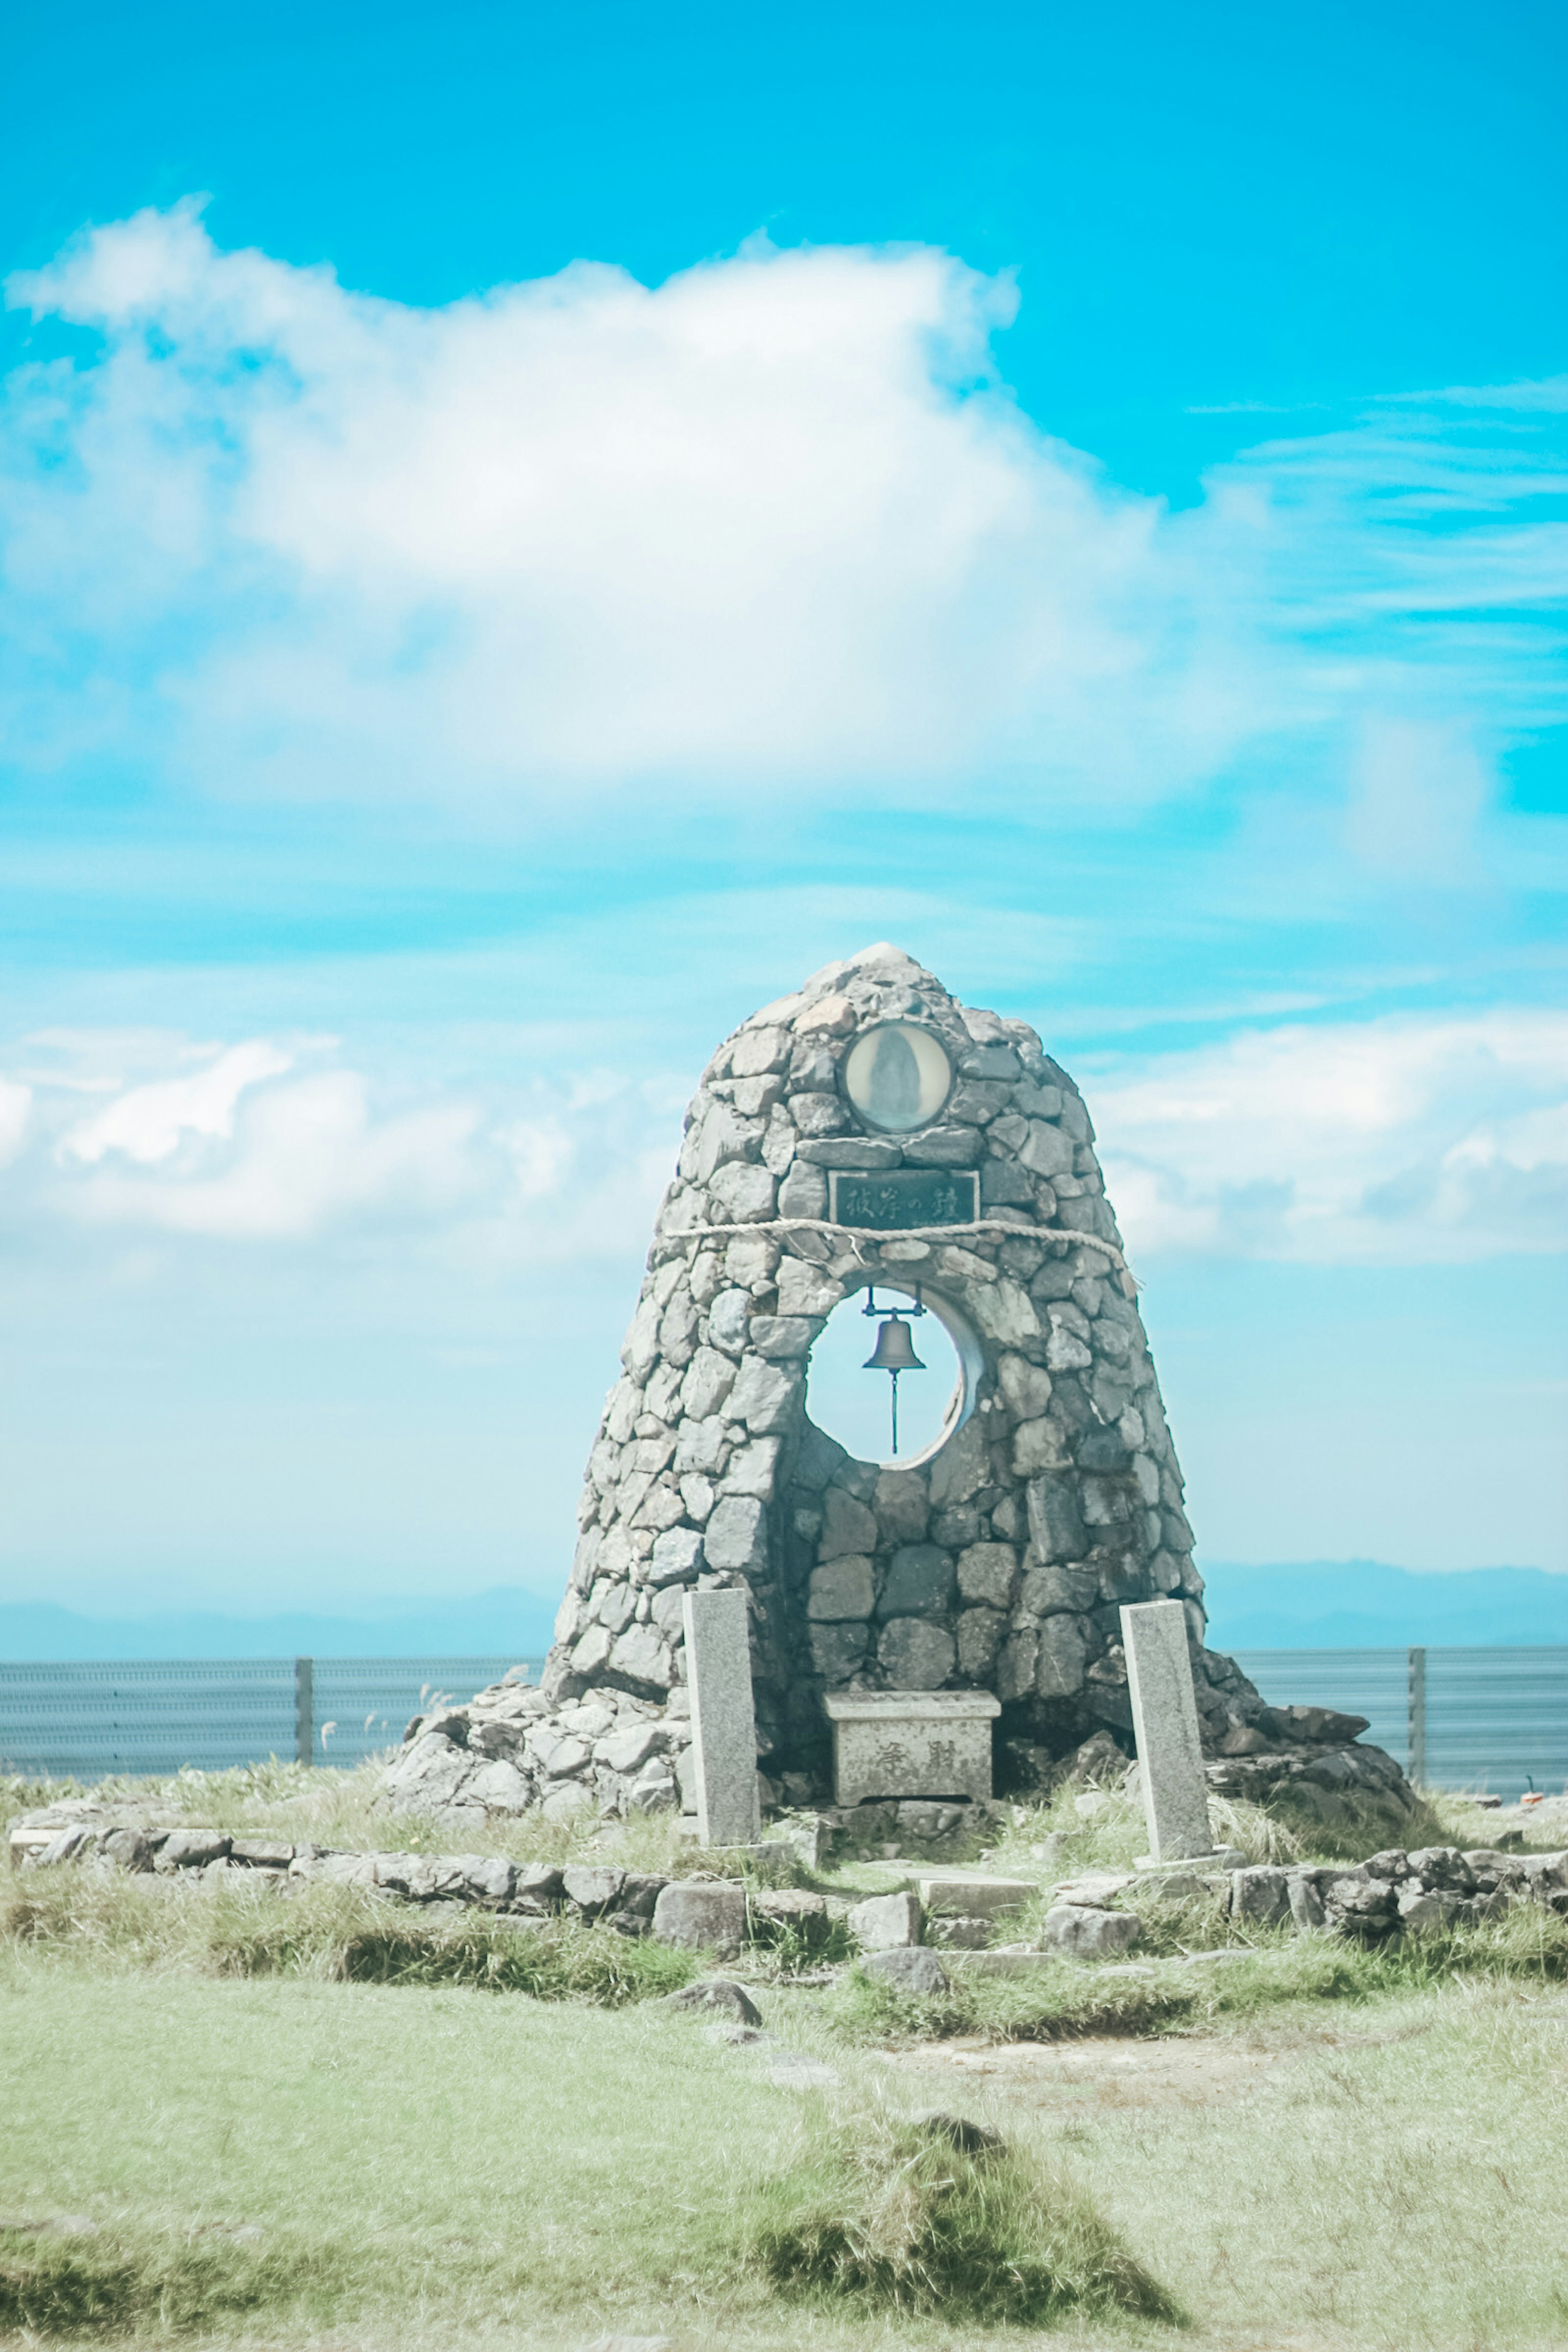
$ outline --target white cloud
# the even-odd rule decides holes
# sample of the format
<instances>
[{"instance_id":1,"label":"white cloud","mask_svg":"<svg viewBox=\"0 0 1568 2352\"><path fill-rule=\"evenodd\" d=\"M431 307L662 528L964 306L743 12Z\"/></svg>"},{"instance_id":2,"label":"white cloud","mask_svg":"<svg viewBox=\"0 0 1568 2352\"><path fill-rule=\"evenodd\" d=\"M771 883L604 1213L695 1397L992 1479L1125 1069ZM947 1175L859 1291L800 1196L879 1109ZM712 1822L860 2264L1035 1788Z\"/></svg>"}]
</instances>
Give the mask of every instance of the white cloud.
<instances>
[{"instance_id":1,"label":"white cloud","mask_svg":"<svg viewBox=\"0 0 1568 2352\"><path fill-rule=\"evenodd\" d=\"M31 1088L24 1084L0 1079L0 1166L6 1164L20 1151L28 1129L33 1099Z\"/></svg>"},{"instance_id":2,"label":"white cloud","mask_svg":"<svg viewBox=\"0 0 1568 2352\"><path fill-rule=\"evenodd\" d=\"M108 1173L89 1180L71 1197L76 1213L103 1223L148 1224L176 1232L243 1239L300 1237L353 1213L378 1218L449 1214L475 1187L466 1150L476 1122L476 1112L467 1106L439 1106L375 1122L369 1110L365 1081L357 1072L325 1072L262 1093L243 1115L237 1154L222 1172L161 1183Z\"/></svg>"},{"instance_id":3,"label":"white cloud","mask_svg":"<svg viewBox=\"0 0 1568 2352\"><path fill-rule=\"evenodd\" d=\"M36 1072L32 1089L0 1078L0 1165L11 1139L10 1216L241 1243L357 1244L384 1234L399 1253L415 1246L452 1250L476 1263L583 1258L638 1247L673 1152L679 1118L647 1099L647 1088L605 1071L581 1094L570 1075L507 1076L463 1088L341 1066L298 1072L300 1051L330 1055L335 1041L257 1038L196 1046L174 1032L58 1032L47 1041L58 1069ZM79 1116L84 1090L106 1096L88 1119Z\"/></svg>"},{"instance_id":4,"label":"white cloud","mask_svg":"<svg viewBox=\"0 0 1568 2352\"><path fill-rule=\"evenodd\" d=\"M231 1135L240 1094L259 1081L283 1074L293 1066L293 1056L257 1039L225 1052L192 1075L128 1089L95 1116L67 1131L60 1147L63 1155L91 1166L114 1152L146 1166L175 1154L185 1137L226 1138Z\"/></svg>"},{"instance_id":5,"label":"white cloud","mask_svg":"<svg viewBox=\"0 0 1568 2352\"><path fill-rule=\"evenodd\" d=\"M1451 1262L1568 1247L1568 1014L1531 1011L1497 1011L1470 1017L1413 1017L1256 1031L1089 1084L1110 1192L1135 1256L1185 1250L1343 1264Z\"/></svg>"},{"instance_id":6,"label":"white cloud","mask_svg":"<svg viewBox=\"0 0 1568 2352\"><path fill-rule=\"evenodd\" d=\"M240 1244L385 1244L403 1264L415 1247L482 1279L484 1268L563 1267L639 1255L675 1154L686 1084L659 1073L582 1066L561 1042L548 1068L508 1054L461 1087L423 1076L334 1065L299 1073L289 1043L264 1038L199 1047L164 1033L165 1079L148 1075L153 1039L141 1035L135 1078L81 1122L80 1072L127 1058L108 1037L55 1089L37 1084L26 1139L5 1178L13 1211L113 1232L195 1235ZM1107 1185L1137 1264L1173 1251L1341 1264L1454 1262L1568 1247L1568 1014L1508 1008L1479 1014L1258 1025L1203 1048L1079 1067L1100 1133ZM15 1094L0 1080L0 1126Z\"/></svg>"},{"instance_id":7,"label":"white cloud","mask_svg":"<svg viewBox=\"0 0 1568 2352\"><path fill-rule=\"evenodd\" d=\"M662 796L850 788L913 801L958 787L1137 802L1182 789L1265 737L1386 717L1451 725L1477 702L1522 726L1558 713L1550 641L1503 625L1561 585L1564 539L1530 504L1555 478L1510 416L1500 442L1452 443L1443 402L1376 409L1353 430L1269 446L1216 474L1201 508L1173 519L1032 426L995 381L988 339L1012 311L1013 290L930 248L748 250L645 289L621 270L589 265L430 311L344 292L328 272L215 248L189 207L94 231L49 269L11 281L12 299L103 331L100 361L24 371L11 381L3 433L17 666L12 719L23 752L51 767L110 746L205 787L276 794L459 797L574 823L585 793L644 779Z\"/></svg>"}]
</instances>

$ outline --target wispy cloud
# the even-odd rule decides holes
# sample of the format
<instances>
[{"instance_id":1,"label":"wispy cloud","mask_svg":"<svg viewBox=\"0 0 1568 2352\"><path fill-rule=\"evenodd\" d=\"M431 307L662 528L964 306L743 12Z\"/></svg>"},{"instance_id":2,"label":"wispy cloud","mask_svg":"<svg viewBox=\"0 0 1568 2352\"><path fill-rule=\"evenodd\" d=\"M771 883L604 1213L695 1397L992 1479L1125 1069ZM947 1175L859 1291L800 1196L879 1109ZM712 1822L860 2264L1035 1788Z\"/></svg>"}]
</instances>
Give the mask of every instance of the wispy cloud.
<instances>
[{"instance_id":1,"label":"wispy cloud","mask_svg":"<svg viewBox=\"0 0 1568 2352\"><path fill-rule=\"evenodd\" d=\"M7 1157L13 1219L193 1236L231 1244L330 1245L344 1235L406 1249L411 1237L481 1259L597 1258L636 1249L667 1173L659 1146L679 1131L679 1116L661 1087L626 1073L511 1075L484 1088L418 1085L406 1072L345 1066L327 1041L313 1041L318 1067L301 1068L300 1042L260 1038L200 1045L170 1032L161 1041L168 1076L127 1085L110 1076L97 1108L81 1117L81 1092L125 1058L112 1032L52 1041L66 1068L26 1087L0 1077L0 1161ZM127 1042L129 1055L143 1069L154 1040L144 1031ZM547 1234L534 1218L542 1202L552 1212Z\"/></svg>"},{"instance_id":2,"label":"wispy cloud","mask_svg":"<svg viewBox=\"0 0 1568 2352\"><path fill-rule=\"evenodd\" d=\"M1089 1081L1111 1192L1134 1253L1145 1258L1171 1251L1308 1261L1321 1265L1456 1263L1514 1252L1557 1252L1568 1247L1568 1014L1501 1010L1470 1017L1402 1018L1249 1030L1213 1046L1118 1069Z\"/></svg>"},{"instance_id":3,"label":"wispy cloud","mask_svg":"<svg viewBox=\"0 0 1568 2352\"><path fill-rule=\"evenodd\" d=\"M293 1053L265 1038L197 1049L173 1034L164 1042L172 1076L123 1087L83 1119L79 1093L35 1091L30 1141L14 1159L8 1181L14 1213L121 1232L196 1236L226 1244L436 1250L479 1280L486 1266L547 1258L558 1270L637 1253L679 1142L680 1088L635 1068L519 1067L460 1089L337 1062L301 1071ZM1109 1187L1139 1263L1179 1251L1346 1265L1443 1263L1568 1248L1568 1016L1518 1009L1457 1018L1405 1017L1251 1027L1216 1045L1079 1070L1100 1134ZM26 1091L0 1086L0 1112Z\"/></svg>"}]
</instances>

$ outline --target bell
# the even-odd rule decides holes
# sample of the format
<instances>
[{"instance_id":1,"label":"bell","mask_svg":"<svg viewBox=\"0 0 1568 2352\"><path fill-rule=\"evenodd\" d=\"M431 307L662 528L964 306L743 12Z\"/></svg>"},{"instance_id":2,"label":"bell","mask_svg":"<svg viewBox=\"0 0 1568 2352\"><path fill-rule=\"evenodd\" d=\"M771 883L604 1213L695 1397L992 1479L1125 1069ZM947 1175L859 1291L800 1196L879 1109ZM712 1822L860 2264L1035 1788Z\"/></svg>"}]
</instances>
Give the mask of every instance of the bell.
<instances>
[{"instance_id":1,"label":"bell","mask_svg":"<svg viewBox=\"0 0 1568 2352\"><path fill-rule=\"evenodd\" d=\"M880 1324L873 1354L863 1368L882 1370L895 1376L901 1371L927 1369L915 1353L908 1324L894 1315Z\"/></svg>"}]
</instances>

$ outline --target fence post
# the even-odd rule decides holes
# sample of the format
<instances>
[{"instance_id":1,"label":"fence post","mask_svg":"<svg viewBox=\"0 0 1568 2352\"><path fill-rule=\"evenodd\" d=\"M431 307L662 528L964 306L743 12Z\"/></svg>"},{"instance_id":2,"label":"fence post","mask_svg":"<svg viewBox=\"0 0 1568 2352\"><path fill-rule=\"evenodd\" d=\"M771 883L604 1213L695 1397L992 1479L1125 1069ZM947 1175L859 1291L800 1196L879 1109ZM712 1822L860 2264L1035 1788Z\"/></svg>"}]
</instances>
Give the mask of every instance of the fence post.
<instances>
[{"instance_id":1,"label":"fence post","mask_svg":"<svg viewBox=\"0 0 1568 2352\"><path fill-rule=\"evenodd\" d=\"M1426 1648L1411 1646L1407 1653L1408 1726L1407 1736L1407 1778L1414 1785L1424 1786L1426 1777Z\"/></svg>"},{"instance_id":2,"label":"fence post","mask_svg":"<svg viewBox=\"0 0 1568 2352\"><path fill-rule=\"evenodd\" d=\"M313 1692L313 1658L297 1656L294 1662L296 1709L296 1758L302 1765L313 1762L314 1724Z\"/></svg>"}]
</instances>

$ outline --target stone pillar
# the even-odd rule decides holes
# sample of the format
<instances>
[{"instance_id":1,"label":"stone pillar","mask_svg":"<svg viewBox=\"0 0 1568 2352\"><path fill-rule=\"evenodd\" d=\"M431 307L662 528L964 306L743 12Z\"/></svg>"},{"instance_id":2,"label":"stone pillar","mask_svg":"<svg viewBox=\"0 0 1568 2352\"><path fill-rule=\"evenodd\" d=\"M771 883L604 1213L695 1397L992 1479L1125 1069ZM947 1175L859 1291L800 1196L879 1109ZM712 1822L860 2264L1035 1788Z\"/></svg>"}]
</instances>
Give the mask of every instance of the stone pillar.
<instances>
[{"instance_id":1,"label":"stone pillar","mask_svg":"<svg viewBox=\"0 0 1568 2352\"><path fill-rule=\"evenodd\" d=\"M703 1844L720 1846L754 1843L760 1832L755 1726L751 1667L748 1596L743 1588L688 1592L683 1599L683 1626L693 1731L694 1777L699 1833Z\"/></svg>"},{"instance_id":2,"label":"stone pillar","mask_svg":"<svg viewBox=\"0 0 1568 2352\"><path fill-rule=\"evenodd\" d=\"M1208 1854L1214 1851L1184 1612L1177 1602L1163 1601L1121 1607L1120 1613L1151 1858L1154 1863Z\"/></svg>"}]
</instances>

